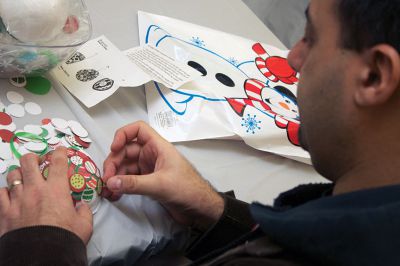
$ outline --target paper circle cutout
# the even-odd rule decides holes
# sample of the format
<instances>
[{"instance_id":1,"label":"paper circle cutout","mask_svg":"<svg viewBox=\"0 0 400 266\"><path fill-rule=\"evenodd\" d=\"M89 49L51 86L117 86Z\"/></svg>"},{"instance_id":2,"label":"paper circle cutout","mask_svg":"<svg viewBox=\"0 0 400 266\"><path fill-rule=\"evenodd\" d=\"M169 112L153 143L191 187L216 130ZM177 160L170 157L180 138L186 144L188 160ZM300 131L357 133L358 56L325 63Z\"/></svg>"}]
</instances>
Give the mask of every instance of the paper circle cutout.
<instances>
[{"instance_id":1,"label":"paper circle cutout","mask_svg":"<svg viewBox=\"0 0 400 266\"><path fill-rule=\"evenodd\" d=\"M24 126L24 131L29 133L37 135L41 135L43 131L41 127L37 125L29 125L29 124Z\"/></svg>"},{"instance_id":2,"label":"paper circle cutout","mask_svg":"<svg viewBox=\"0 0 400 266\"><path fill-rule=\"evenodd\" d=\"M11 143L10 142L12 137L13 137L14 133L8 130L4 129L0 129L0 136L3 142Z\"/></svg>"},{"instance_id":3,"label":"paper circle cutout","mask_svg":"<svg viewBox=\"0 0 400 266\"><path fill-rule=\"evenodd\" d=\"M66 120L59 118L54 118L50 120L52 121L51 122L56 129L66 129L68 126L68 122Z\"/></svg>"},{"instance_id":4,"label":"paper circle cutout","mask_svg":"<svg viewBox=\"0 0 400 266\"><path fill-rule=\"evenodd\" d=\"M0 125L4 125L6 126L11 124L12 123L12 119L11 116L10 116L6 113L4 112L0 112Z\"/></svg>"},{"instance_id":5,"label":"paper circle cutout","mask_svg":"<svg viewBox=\"0 0 400 266\"><path fill-rule=\"evenodd\" d=\"M68 122L68 126L71 128L72 132L80 137L87 137L89 134L85 128L78 122L76 121L71 120L69 121Z\"/></svg>"},{"instance_id":6,"label":"paper circle cutout","mask_svg":"<svg viewBox=\"0 0 400 266\"><path fill-rule=\"evenodd\" d=\"M14 104L19 104L23 102L24 101L24 97L19 93L14 91L8 91L6 95L6 96L9 101L10 102Z\"/></svg>"},{"instance_id":7,"label":"paper circle cutout","mask_svg":"<svg viewBox=\"0 0 400 266\"><path fill-rule=\"evenodd\" d=\"M38 115L42 113L42 108L37 104L33 102L27 102L24 107L25 107L26 112L32 115Z\"/></svg>"},{"instance_id":8,"label":"paper circle cutout","mask_svg":"<svg viewBox=\"0 0 400 266\"><path fill-rule=\"evenodd\" d=\"M20 118L24 116L25 114L25 110L23 106L19 104L11 104L6 107L6 112L11 115L15 117Z\"/></svg>"},{"instance_id":9,"label":"paper circle cutout","mask_svg":"<svg viewBox=\"0 0 400 266\"><path fill-rule=\"evenodd\" d=\"M51 123L51 119L47 118L43 118L45 119L42 119L41 123L43 124L41 125L46 125L50 123Z\"/></svg>"},{"instance_id":10,"label":"paper circle cutout","mask_svg":"<svg viewBox=\"0 0 400 266\"><path fill-rule=\"evenodd\" d=\"M40 95L44 95L48 93L49 92L51 88L51 84L49 80L43 77L38 76L36 77L28 77L27 79L27 83L25 89L34 94Z\"/></svg>"},{"instance_id":11,"label":"paper circle cutout","mask_svg":"<svg viewBox=\"0 0 400 266\"><path fill-rule=\"evenodd\" d=\"M103 185L101 178L98 174L99 170L93 160L84 152L73 148L67 148L68 164L68 176L71 194L72 197L75 203L83 201L88 203L93 213L98 209L100 202L99 196L101 192ZM44 172L48 165L50 165L52 152L50 152L41 157L41 162L39 168L44 177ZM85 165L90 165L89 172ZM94 174L90 172L96 172Z\"/></svg>"}]
</instances>

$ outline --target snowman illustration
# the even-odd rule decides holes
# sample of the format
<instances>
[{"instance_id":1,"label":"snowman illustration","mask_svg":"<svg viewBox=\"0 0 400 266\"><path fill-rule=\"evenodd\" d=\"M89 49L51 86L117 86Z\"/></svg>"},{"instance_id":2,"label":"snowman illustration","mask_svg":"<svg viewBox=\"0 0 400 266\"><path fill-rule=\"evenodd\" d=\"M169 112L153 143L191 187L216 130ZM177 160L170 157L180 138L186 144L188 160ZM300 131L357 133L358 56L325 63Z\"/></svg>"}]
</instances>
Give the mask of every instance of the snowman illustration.
<instances>
[{"instance_id":1,"label":"snowman illustration","mask_svg":"<svg viewBox=\"0 0 400 266\"><path fill-rule=\"evenodd\" d=\"M145 39L147 44L152 44L168 55L173 55L178 60L199 71L203 75L194 81L185 84L178 89L170 89L158 83L154 83L156 89L165 103L177 116L184 116L195 100L205 101L211 104L215 103L224 104L228 107L224 110L233 111L230 115L243 117L246 108L253 108L262 115L266 115L277 128L286 130L287 138L291 144L298 146L299 118L296 97L287 87L297 82L297 73L290 67L285 58L276 56L270 56L260 43L255 43L251 48L253 56L249 60L238 62L232 58L227 58L215 51L209 49L203 41L197 37L188 38L187 40L175 37L156 25L150 25L147 29Z\"/></svg>"},{"instance_id":2,"label":"snowman illustration","mask_svg":"<svg viewBox=\"0 0 400 266\"><path fill-rule=\"evenodd\" d=\"M294 145L299 146L298 133L299 127L300 125L296 97L290 90L282 86L277 86L271 88L261 81L254 79L249 79L245 81L244 87L248 98L226 98L226 99L232 108L239 116L243 117L244 111L248 105L273 118L277 127L284 129L286 129L288 140Z\"/></svg>"}]
</instances>

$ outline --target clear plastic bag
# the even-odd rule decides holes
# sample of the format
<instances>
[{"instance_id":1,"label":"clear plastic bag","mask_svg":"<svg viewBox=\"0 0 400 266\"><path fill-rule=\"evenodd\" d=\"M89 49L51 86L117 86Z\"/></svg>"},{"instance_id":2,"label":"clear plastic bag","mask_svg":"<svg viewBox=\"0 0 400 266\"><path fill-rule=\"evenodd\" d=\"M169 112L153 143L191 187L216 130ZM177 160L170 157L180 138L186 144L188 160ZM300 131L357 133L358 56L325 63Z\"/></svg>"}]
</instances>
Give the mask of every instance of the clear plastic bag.
<instances>
[{"instance_id":1,"label":"clear plastic bag","mask_svg":"<svg viewBox=\"0 0 400 266\"><path fill-rule=\"evenodd\" d=\"M9 77L23 75L38 75L43 74L75 51L81 45L90 39L92 31L90 19L86 6L82 0L0 0L0 77Z\"/></svg>"}]
</instances>

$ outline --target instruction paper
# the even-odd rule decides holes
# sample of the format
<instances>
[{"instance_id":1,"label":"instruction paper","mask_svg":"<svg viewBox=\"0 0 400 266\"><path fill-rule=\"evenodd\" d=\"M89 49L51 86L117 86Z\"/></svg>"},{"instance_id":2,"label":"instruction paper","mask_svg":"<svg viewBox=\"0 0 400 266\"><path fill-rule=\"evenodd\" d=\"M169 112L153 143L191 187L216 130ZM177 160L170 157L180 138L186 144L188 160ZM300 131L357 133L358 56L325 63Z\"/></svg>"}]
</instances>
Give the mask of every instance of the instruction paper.
<instances>
[{"instance_id":1,"label":"instruction paper","mask_svg":"<svg viewBox=\"0 0 400 266\"><path fill-rule=\"evenodd\" d=\"M166 55L153 46L151 45L144 45L146 46L133 48L124 52L131 61L148 75L148 79L161 83L170 88L175 89L181 86L187 82L191 81L195 78L200 77L201 73Z\"/></svg>"},{"instance_id":2,"label":"instruction paper","mask_svg":"<svg viewBox=\"0 0 400 266\"><path fill-rule=\"evenodd\" d=\"M150 81L156 81L170 88L175 89L190 81L200 77L201 73L190 67L166 55L153 46L147 45L130 49L124 52L121 51L103 35L99 38L89 41L63 63L58 66L50 72L67 90L77 98L87 107L91 107L111 96L120 87L136 87L144 84Z\"/></svg>"}]
</instances>

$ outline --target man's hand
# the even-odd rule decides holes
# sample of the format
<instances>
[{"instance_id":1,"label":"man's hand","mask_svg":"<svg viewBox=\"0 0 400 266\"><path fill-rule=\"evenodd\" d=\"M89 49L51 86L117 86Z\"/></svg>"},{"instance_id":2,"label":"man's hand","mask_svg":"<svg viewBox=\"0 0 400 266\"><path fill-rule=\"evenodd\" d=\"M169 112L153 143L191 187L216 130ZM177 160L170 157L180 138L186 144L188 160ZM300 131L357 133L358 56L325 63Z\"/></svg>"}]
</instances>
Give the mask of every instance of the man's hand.
<instances>
[{"instance_id":1,"label":"man's hand","mask_svg":"<svg viewBox=\"0 0 400 266\"><path fill-rule=\"evenodd\" d=\"M38 225L47 225L60 227L70 231L78 235L86 245L90 238L92 231L92 215L88 205L82 204L77 211L72 202L67 174L67 161L66 148L58 148L52 155L47 181L43 178L39 169L39 157L34 154L26 154L20 159L21 167L9 173L7 177L8 184L12 184L16 180L21 180L23 184L18 184L11 188L9 192L7 188L0 188L0 236L10 231L21 228Z\"/></svg>"},{"instance_id":2,"label":"man's hand","mask_svg":"<svg viewBox=\"0 0 400 266\"><path fill-rule=\"evenodd\" d=\"M118 199L122 193L147 195L160 202L177 222L182 224L196 227L200 229L205 229L219 219L223 211L224 205L223 199L211 186L208 182L204 180L185 158L178 152L174 146L160 136L149 126L143 122L137 122L119 129L116 133L111 148L111 152L104 163L104 173L103 178L107 185L103 195L111 199Z\"/></svg>"}]
</instances>

